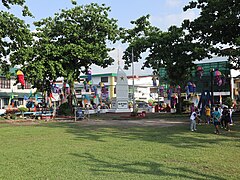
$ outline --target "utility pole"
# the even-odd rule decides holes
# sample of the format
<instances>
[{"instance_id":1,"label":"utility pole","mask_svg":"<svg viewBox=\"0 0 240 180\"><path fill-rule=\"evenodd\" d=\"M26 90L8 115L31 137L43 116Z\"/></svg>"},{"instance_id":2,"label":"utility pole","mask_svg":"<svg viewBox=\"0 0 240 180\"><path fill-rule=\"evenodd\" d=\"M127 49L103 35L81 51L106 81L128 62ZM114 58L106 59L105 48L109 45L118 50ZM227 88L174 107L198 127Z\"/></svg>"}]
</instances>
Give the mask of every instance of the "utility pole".
<instances>
[{"instance_id":1,"label":"utility pole","mask_svg":"<svg viewBox=\"0 0 240 180\"><path fill-rule=\"evenodd\" d=\"M134 96L135 91L134 78L134 58L133 47L132 50L132 80L133 78L132 83L132 89L133 93L132 97L133 101L133 112L135 112L135 104L136 106L135 101L135 94Z\"/></svg>"},{"instance_id":2,"label":"utility pole","mask_svg":"<svg viewBox=\"0 0 240 180\"><path fill-rule=\"evenodd\" d=\"M158 97L158 106L157 104L158 110L157 110L159 113L160 101L160 83L161 85L160 81L160 77L161 79L160 74L160 63L158 60L157 73L156 73L158 77L158 84L157 89L158 87L157 91Z\"/></svg>"},{"instance_id":3,"label":"utility pole","mask_svg":"<svg viewBox=\"0 0 240 180\"><path fill-rule=\"evenodd\" d=\"M214 69L211 69L210 71L211 85L211 107L215 106L214 105L214 92L213 87L214 89L213 85L214 87L214 78L213 77Z\"/></svg>"}]
</instances>

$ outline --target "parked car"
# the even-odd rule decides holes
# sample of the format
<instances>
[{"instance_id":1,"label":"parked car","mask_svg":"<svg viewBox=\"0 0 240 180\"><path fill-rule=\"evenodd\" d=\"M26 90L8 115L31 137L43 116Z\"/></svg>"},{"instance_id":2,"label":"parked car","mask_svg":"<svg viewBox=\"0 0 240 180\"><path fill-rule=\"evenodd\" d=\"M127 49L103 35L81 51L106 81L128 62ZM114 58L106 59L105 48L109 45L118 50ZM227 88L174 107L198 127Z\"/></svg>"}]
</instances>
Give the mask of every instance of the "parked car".
<instances>
[{"instance_id":1,"label":"parked car","mask_svg":"<svg viewBox=\"0 0 240 180\"><path fill-rule=\"evenodd\" d=\"M152 108L153 107L148 104L144 102L140 102L136 104L138 105L135 107L137 107L139 112L146 111L146 112L150 112Z\"/></svg>"}]
</instances>

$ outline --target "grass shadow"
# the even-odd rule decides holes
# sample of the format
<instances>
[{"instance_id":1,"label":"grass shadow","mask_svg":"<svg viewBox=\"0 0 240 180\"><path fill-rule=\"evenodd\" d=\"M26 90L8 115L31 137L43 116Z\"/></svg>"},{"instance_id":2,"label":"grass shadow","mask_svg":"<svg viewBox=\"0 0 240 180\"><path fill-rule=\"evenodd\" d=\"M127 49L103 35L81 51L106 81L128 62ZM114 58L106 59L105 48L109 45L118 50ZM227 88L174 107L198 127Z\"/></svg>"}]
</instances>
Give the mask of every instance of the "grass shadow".
<instances>
[{"instance_id":1,"label":"grass shadow","mask_svg":"<svg viewBox=\"0 0 240 180\"><path fill-rule=\"evenodd\" d=\"M139 177L148 175L155 176L159 178L163 177L173 178L192 179L216 179L223 180L225 179L218 176L217 176L199 172L184 167L178 168L169 167L163 164L157 162L151 161L146 161L138 162L140 161L132 162L122 162L121 160L117 159L111 159L111 158L107 161L99 158L89 153L80 154L74 153L70 155L77 157L82 161L84 161L83 160L88 163L86 164L91 167L90 170L96 175L100 175L103 173L116 173L125 174L125 173L139 176Z\"/></svg>"}]
</instances>

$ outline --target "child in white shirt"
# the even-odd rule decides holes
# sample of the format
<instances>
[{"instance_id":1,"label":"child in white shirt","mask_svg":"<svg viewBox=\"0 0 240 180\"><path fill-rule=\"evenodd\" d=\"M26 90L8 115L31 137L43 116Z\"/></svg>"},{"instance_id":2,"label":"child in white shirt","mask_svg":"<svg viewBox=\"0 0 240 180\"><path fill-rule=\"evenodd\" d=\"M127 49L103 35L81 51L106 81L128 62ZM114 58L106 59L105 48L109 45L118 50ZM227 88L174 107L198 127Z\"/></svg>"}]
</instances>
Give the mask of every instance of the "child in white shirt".
<instances>
[{"instance_id":1,"label":"child in white shirt","mask_svg":"<svg viewBox=\"0 0 240 180\"><path fill-rule=\"evenodd\" d=\"M196 119L200 119L198 117L198 111L195 109L192 113L190 117L191 122L190 126L190 130L192 131L196 131L197 130L196 127Z\"/></svg>"}]
</instances>

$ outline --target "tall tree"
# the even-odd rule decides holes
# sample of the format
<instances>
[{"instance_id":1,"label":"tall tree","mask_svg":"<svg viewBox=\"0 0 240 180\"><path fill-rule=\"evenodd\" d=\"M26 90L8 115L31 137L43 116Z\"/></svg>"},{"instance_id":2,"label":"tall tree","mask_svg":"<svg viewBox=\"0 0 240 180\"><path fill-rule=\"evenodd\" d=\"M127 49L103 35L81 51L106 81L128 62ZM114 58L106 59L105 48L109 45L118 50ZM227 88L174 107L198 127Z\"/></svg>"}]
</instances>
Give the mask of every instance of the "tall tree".
<instances>
[{"instance_id":1,"label":"tall tree","mask_svg":"<svg viewBox=\"0 0 240 180\"><path fill-rule=\"evenodd\" d=\"M192 1L186 6L184 8L185 11L196 8L200 10L200 16L193 21L185 20L182 26L187 29L196 40L216 46L213 52L223 56L229 56L230 61L234 63L235 68L240 68L240 48L239 50L240 42L240 4L239 0L195 0L197 1Z\"/></svg>"},{"instance_id":2,"label":"tall tree","mask_svg":"<svg viewBox=\"0 0 240 180\"><path fill-rule=\"evenodd\" d=\"M32 34L30 32L30 28L28 24L27 24L22 20L9 12L7 11L13 6L21 6L22 8L22 15L25 16L29 16L33 18L33 16L29 10L27 5L26 4L26 0L2 0L2 4L6 9L5 11L3 10L0 11L0 59L1 73L5 73L8 78L10 76L9 69L9 67L19 63L21 62L17 63L15 59L12 65L11 60L10 58L9 58L11 54L17 51L21 48L31 45L33 40L32 38ZM71 0L72 4L76 4L76 0Z\"/></svg>"},{"instance_id":3,"label":"tall tree","mask_svg":"<svg viewBox=\"0 0 240 180\"><path fill-rule=\"evenodd\" d=\"M149 16L143 16L137 20L132 22L136 26L132 29L124 30L124 41L128 42L129 45L124 53L123 59L125 59L126 66L130 66L132 60L132 56L131 52L133 48L134 54L134 61L138 60L143 52L149 52L142 67L150 67L159 72L159 68L164 68L170 84L174 86L179 85L183 87L189 79L191 74L191 70L196 66L192 61L200 60L207 56L207 48L197 42L192 41L191 37L186 35L182 28L179 28L175 26L170 27L167 32L163 32L159 29L151 26L148 20L147 20Z\"/></svg>"},{"instance_id":4,"label":"tall tree","mask_svg":"<svg viewBox=\"0 0 240 180\"><path fill-rule=\"evenodd\" d=\"M74 8L65 10L63 9L60 13L56 13L53 18L50 17L34 23L37 28L34 34L35 40L33 46L26 47L17 52L12 60L19 59L14 63L19 63L24 64L25 73L29 74L29 81L37 86L41 86L43 84L40 80L45 79L49 81L56 80L57 77L64 77L72 87L73 86L73 82L79 78L81 72L86 72L92 64L95 64L104 67L106 67L114 61L108 54L112 49L108 47L107 42L115 42L118 32L118 28L115 19L109 18L109 14L110 8L103 5L93 3L85 6L75 6Z\"/></svg>"}]
</instances>

